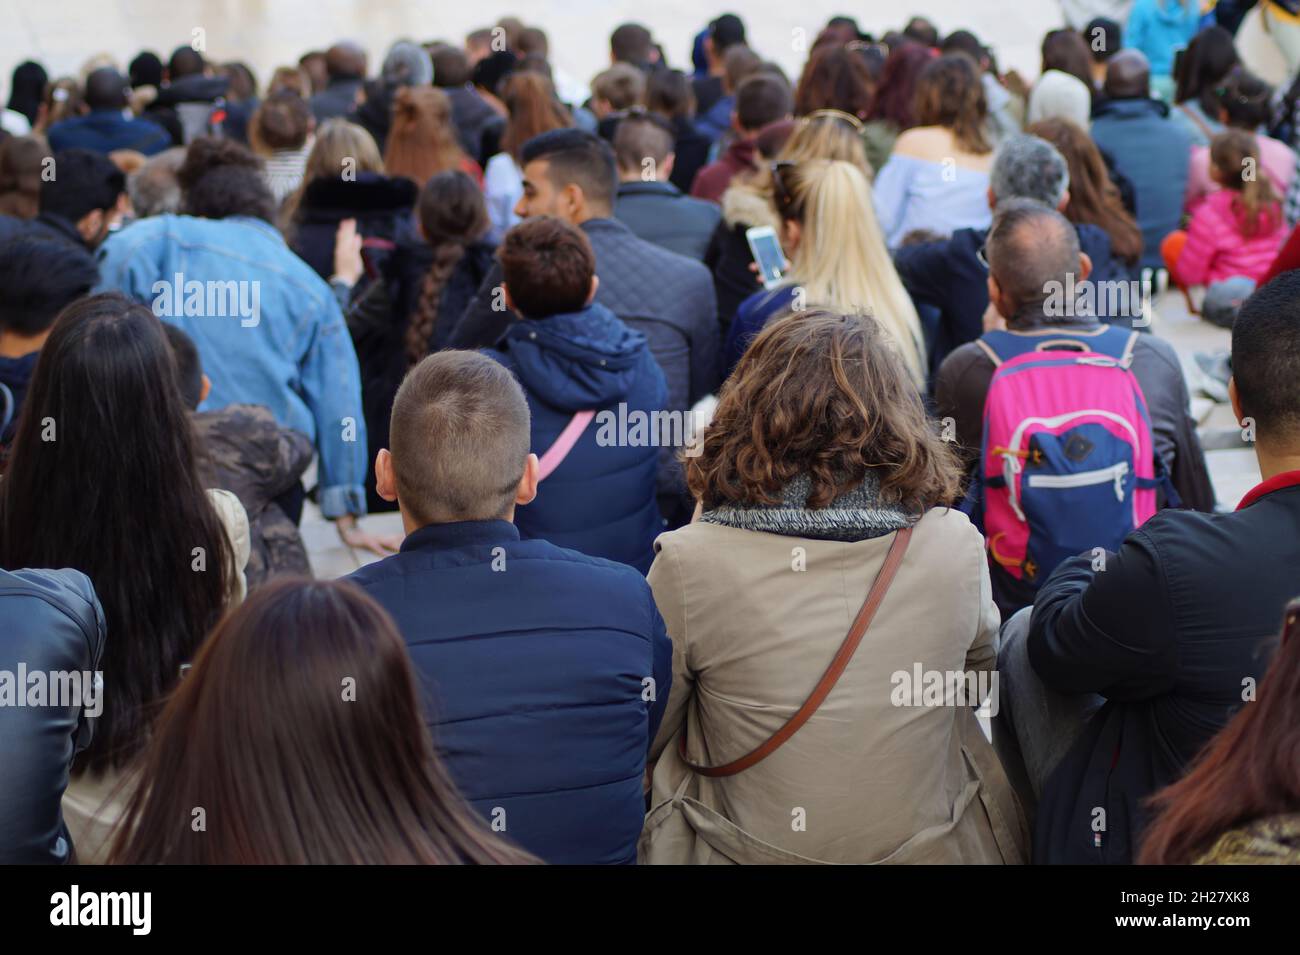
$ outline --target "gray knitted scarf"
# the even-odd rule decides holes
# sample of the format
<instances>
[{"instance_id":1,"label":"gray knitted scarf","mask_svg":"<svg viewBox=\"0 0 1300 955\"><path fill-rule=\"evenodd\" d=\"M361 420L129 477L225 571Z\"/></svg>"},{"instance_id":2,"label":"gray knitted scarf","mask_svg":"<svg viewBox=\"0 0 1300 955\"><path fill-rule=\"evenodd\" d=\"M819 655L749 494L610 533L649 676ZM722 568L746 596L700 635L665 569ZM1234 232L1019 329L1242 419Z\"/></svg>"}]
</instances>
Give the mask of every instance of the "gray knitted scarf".
<instances>
[{"instance_id":1,"label":"gray knitted scarf","mask_svg":"<svg viewBox=\"0 0 1300 955\"><path fill-rule=\"evenodd\" d=\"M897 504L880 501L879 478L869 469L862 483L839 497L825 508L809 508L806 503L812 486L808 474L795 478L783 490L781 503L776 505L724 506L704 511L700 518L702 522L787 536L852 542L884 536L915 523L918 517Z\"/></svg>"}]
</instances>

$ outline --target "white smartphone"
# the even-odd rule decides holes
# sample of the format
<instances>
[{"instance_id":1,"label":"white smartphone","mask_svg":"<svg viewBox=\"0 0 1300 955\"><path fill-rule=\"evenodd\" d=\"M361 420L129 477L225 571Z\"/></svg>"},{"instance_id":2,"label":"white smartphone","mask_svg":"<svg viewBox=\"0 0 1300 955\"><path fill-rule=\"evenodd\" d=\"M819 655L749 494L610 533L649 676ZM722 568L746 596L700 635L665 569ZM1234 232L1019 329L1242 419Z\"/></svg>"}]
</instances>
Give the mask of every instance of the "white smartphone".
<instances>
[{"instance_id":1,"label":"white smartphone","mask_svg":"<svg viewBox=\"0 0 1300 955\"><path fill-rule=\"evenodd\" d=\"M754 260L757 264L764 288L770 290L781 284L785 258L774 229L769 226L757 226L746 229L746 237Z\"/></svg>"}]
</instances>

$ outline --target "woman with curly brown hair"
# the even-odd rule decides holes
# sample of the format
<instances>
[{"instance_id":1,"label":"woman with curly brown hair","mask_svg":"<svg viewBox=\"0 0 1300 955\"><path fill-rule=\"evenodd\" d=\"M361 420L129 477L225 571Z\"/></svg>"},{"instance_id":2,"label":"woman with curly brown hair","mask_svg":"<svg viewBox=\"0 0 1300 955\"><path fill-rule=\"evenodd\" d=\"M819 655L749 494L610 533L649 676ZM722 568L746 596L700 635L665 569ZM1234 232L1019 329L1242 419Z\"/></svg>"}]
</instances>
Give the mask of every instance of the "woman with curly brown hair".
<instances>
[{"instance_id":1,"label":"woman with curly brown hair","mask_svg":"<svg viewBox=\"0 0 1300 955\"><path fill-rule=\"evenodd\" d=\"M673 641L673 681L661 727L650 750L656 763L640 860L651 863L898 862L1024 862L1026 835L1018 804L972 709L988 696L996 707L995 647L999 616L992 600L981 536L960 512L945 507L957 490L960 465L929 422L903 361L888 335L870 317L811 309L771 323L754 340L727 384L695 457L687 456L687 482L698 503L695 522L659 537L649 580Z\"/></svg>"},{"instance_id":2,"label":"woman with curly brown hair","mask_svg":"<svg viewBox=\"0 0 1300 955\"><path fill-rule=\"evenodd\" d=\"M920 230L947 235L960 228L985 228L991 223L986 191L994 153L986 130L988 108L978 67L964 54L948 54L930 62L921 73L915 93L916 126L900 134L887 161L879 171L875 185L875 200L878 217L890 248L897 248L909 233Z\"/></svg>"}]
</instances>

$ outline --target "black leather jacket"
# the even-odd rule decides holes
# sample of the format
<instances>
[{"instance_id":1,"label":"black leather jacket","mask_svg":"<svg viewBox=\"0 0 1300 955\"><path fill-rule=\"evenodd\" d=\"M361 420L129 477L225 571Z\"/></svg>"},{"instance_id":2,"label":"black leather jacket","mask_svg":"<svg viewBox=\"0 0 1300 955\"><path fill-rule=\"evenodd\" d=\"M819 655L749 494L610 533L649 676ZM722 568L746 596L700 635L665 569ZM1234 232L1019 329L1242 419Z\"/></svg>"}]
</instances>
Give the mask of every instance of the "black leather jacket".
<instances>
[{"instance_id":1,"label":"black leather jacket","mask_svg":"<svg viewBox=\"0 0 1300 955\"><path fill-rule=\"evenodd\" d=\"M105 615L88 577L77 570L0 570L0 767L4 767L4 782L0 789L0 864L63 863L72 857L71 841L62 818L61 805L73 757L90 742L103 689L85 689L74 700L57 691L59 680L48 680L51 673L86 675L98 671L106 633ZM40 673L48 685L43 701L35 695L32 675Z\"/></svg>"}]
</instances>

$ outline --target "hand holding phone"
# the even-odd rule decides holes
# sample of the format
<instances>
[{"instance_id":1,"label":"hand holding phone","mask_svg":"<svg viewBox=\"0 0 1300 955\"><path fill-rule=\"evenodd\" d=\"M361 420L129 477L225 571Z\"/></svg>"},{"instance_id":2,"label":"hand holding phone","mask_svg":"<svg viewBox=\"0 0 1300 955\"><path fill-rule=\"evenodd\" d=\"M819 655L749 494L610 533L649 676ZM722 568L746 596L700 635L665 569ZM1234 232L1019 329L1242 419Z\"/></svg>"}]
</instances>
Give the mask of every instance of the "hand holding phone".
<instances>
[{"instance_id":1,"label":"hand holding phone","mask_svg":"<svg viewBox=\"0 0 1300 955\"><path fill-rule=\"evenodd\" d=\"M757 226L746 229L746 237L755 263L765 289L771 290L781 284L786 261L773 227L767 226Z\"/></svg>"}]
</instances>

